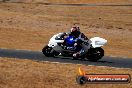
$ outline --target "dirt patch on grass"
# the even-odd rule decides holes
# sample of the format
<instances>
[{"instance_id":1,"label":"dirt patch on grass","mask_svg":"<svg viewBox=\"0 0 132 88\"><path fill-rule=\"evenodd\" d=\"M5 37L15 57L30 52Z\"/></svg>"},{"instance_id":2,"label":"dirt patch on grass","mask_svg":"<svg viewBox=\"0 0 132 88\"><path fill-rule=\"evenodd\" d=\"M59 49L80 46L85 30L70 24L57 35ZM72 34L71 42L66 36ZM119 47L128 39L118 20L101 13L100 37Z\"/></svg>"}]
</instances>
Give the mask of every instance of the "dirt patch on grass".
<instances>
[{"instance_id":1,"label":"dirt patch on grass","mask_svg":"<svg viewBox=\"0 0 132 88\"><path fill-rule=\"evenodd\" d=\"M87 88L108 88L130 88L132 85L132 83L128 84L89 84L81 86L76 83L75 79L78 73L78 67L83 66L84 65L66 64L61 64L46 62L39 62L28 60L19 60L11 58L12 59L4 58L0 58L0 87L3 88L63 88L61 87L66 88ZM97 74L128 74L132 75L132 70L130 69L119 69L107 67L103 68L105 67L88 66L84 66L86 71L86 72L94 74L96 73Z\"/></svg>"}]
</instances>

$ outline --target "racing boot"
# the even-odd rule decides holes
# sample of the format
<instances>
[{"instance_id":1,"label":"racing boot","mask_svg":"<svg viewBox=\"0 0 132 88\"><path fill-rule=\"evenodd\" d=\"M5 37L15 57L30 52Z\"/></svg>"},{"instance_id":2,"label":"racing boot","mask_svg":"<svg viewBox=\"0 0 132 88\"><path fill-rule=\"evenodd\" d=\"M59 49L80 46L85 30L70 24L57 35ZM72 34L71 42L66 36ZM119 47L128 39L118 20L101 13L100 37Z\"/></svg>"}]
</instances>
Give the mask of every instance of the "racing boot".
<instances>
[{"instance_id":1,"label":"racing boot","mask_svg":"<svg viewBox=\"0 0 132 88\"><path fill-rule=\"evenodd\" d=\"M74 52L72 59L75 60L79 58L80 54L79 52L75 53Z\"/></svg>"},{"instance_id":2,"label":"racing boot","mask_svg":"<svg viewBox=\"0 0 132 88\"><path fill-rule=\"evenodd\" d=\"M82 48L80 51L73 54L73 59L77 59L81 58L81 60L84 60L85 59L84 52L85 52Z\"/></svg>"}]
</instances>

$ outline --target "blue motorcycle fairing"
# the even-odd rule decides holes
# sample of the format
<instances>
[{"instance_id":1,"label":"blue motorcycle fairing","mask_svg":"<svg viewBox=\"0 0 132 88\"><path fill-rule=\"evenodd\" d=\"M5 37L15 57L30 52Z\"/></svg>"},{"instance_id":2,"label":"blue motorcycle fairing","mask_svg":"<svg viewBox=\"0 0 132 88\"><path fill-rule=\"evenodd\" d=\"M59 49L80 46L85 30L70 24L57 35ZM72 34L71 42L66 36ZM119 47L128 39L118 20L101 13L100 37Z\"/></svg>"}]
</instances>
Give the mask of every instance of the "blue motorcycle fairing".
<instances>
[{"instance_id":1,"label":"blue motorcycle fairing","mask_svg":"<svg viewBox=\"0 0 132 88\"><path fill-rule=\"evenodd\" d=\"M75 39L73 36L68 36L70 37L65 38L66 45L70 47L74 47Z\"/></svg>"}]
</instances>

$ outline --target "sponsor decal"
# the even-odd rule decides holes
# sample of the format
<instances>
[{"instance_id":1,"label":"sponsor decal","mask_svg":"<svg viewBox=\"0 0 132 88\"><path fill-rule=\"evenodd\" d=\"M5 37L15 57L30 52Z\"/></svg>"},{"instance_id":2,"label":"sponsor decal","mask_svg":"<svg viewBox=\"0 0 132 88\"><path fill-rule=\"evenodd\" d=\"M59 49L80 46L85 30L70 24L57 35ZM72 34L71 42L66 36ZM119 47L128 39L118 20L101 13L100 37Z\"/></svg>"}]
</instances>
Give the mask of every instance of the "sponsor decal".
<instances>
[{"instance_id":1,"label":"sponsor decal","mask_svg":"<svg viewBox=\"0 0 132 88\"><path fill-rule=\"evenodd\" d=\"M114 83L130 83L131 79L130 75L128 74L86 74L86 72L80 68L79 69L79 74L76 79L76 81L78 84L93 83L111 83L109 84Z\"/></svg>"}]
</instances>

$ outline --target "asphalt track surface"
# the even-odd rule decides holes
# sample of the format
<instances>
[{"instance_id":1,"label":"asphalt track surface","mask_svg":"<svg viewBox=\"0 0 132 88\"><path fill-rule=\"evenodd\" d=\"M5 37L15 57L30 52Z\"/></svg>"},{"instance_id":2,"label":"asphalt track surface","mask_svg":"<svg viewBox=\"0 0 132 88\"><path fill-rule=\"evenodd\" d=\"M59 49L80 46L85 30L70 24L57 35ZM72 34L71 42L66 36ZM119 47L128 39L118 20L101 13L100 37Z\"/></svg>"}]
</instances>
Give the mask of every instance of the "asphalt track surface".
<instances>
[{"instance_id":1,"label":"asphalt track surface","mask_svg":"<svg viewBox=\"0 0 132 88\"><path fill-rule=\"evenodd\" d=\"M85 61L79 60L71 60L71 58L69 57L64 57L60 56L56 57L45 57L42 53L41 51L35 51L21 50L5 49L0 49L0 57L14 58L21 59L28 59L38 61L46 61L53 62L66 63L81 64L87 65L102 66L107 66L121 68L132 68L132 58L128 58L114 57L105 56L100 60L96 62Z\"/></svg>"}]
</instances>

